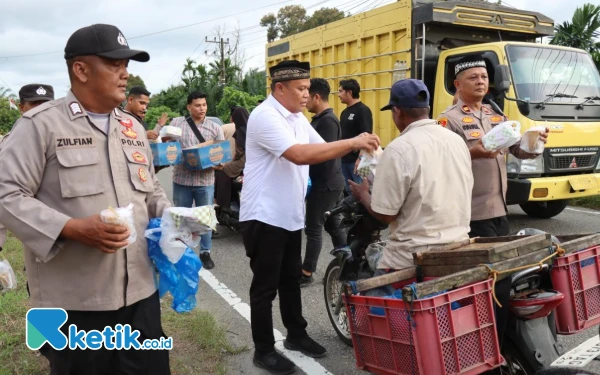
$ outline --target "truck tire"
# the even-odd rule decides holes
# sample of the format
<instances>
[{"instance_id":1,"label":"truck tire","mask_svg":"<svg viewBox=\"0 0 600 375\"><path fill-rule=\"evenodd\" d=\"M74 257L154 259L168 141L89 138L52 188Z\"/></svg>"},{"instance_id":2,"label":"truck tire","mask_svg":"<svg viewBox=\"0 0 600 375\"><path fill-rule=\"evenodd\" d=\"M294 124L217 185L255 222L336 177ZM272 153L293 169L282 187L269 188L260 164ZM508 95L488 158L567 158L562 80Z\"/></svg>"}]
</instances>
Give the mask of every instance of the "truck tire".
<instances>
[{"instance_id":1,"label":"truck tire","mask_svg":"<svg viewBox=\"0 0 600 375\"><path fill-rule=\"evenodd\" d=\"M528 202L519 205L525 213L529 216L536 218L542 218L544 219L551 218L559 214L568 206L569 200L566 199L562 200L557 200L541 202Z\"/></svg>"}]
</instances>

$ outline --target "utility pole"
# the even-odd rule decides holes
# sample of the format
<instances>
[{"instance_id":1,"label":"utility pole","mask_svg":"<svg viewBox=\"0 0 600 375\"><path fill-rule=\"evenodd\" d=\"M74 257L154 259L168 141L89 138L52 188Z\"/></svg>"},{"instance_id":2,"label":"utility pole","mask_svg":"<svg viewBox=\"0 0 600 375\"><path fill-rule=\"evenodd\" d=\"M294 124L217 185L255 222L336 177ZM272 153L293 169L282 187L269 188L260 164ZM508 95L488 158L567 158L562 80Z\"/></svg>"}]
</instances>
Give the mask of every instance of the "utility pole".
<instances>
[{"instance_id":1,"label":"utility pole","mask_svg":"<svg viewBox=\"0 0 600 375\"><path fill-rule=\"evenodd\" d=\"M225 58L225 45L229 45L229 39L228 37L226 41L222 38L221 37L219 42L215 36L213 41L209 41L207 37L205 37L205 42L208 43L212 43L219 44L220 46L221 69L220 77L219 82L220 85L225 85L226 83L226 79ZM230 52L229 50L228 55Z\"/></svg>"}]
</instances>

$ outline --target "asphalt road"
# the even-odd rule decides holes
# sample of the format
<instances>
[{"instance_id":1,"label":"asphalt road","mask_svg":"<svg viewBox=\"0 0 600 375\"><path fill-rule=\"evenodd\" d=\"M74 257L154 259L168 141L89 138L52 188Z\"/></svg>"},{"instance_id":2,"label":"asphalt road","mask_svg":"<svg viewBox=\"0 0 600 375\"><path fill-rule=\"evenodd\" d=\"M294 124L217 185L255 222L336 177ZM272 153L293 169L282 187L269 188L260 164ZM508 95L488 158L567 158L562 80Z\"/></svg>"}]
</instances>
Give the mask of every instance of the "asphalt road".
<instances>
[{"instance_id":1,"label":"asphalt road","mask_svg":"<svg viewBox=\"0 0 600 375\"><path fill-rule=\"evenodd\" d=\"M329 251L332 246L328 235L324 233L324 244L316 274L317 281L310 286L302 289L303 309L305 317L309 324L308 329L309 335L328 349L328 355L324 357L317 362L329 372L336 375L363 374L365 373L355 368L354 351L339 340L329 322L324 303L322 277L331 258ZM202 280L198 294L198 304L200 308L214 312L220 322L228 328L229 339L236 345L246 345L250 350L229 359L229 374L268 374L255 368L252 363L253 347L249 322L218 293ZM244 302L249 304L249 287L252 276L240 235L230 232L226 227L219 227L221 235L213 240L212 257L217 267L210 271L221 283ZM523 228L536 228L555 234L572 234L598 231L600 227L600 211L594 211L569 207L563 213L552 219L544 220L530 219L516 206L509 207L511 232L515 232ZM598 326L576 335L560 336L560 341L567 350L575 347L589 338L598 334ZM171 175L172 168L159 172L159 181L170 196L172 190ZM285 329L281 321L277 298L273 307L274 327L285 335ZM600 374L600 361L593 361L586 369Z\"/></svg>"}]
</instances>

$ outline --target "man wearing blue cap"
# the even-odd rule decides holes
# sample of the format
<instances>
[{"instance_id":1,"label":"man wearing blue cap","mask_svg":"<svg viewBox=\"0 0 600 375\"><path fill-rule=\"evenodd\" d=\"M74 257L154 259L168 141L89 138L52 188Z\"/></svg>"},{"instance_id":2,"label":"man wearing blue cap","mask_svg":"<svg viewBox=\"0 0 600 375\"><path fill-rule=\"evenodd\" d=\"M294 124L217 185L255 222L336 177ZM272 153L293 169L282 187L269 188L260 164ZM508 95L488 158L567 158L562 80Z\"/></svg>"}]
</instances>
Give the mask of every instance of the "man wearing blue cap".
<instances>
[{"instance_id":1,"label":"man wearing blue cap","mask_svg":"<svg viewBox=\"0 0 600 375\"><path fill-rule=\"evenodd\" d=\"M473 181L469 151L464 142L458 135L442 127L429 118L429 108L430 96L427 88L421 80L405 79L395 83L391 90L389 104L380 110L391 110L393 121L401 134L386 147L378 164L371 195L367 180L360 184L350 182L352 192L376 219L390 225L390 233L381 258L377 265L377 274L413 266L412 253L423 251L439 245L468 239Z\"/></svg>"}]
</instances>

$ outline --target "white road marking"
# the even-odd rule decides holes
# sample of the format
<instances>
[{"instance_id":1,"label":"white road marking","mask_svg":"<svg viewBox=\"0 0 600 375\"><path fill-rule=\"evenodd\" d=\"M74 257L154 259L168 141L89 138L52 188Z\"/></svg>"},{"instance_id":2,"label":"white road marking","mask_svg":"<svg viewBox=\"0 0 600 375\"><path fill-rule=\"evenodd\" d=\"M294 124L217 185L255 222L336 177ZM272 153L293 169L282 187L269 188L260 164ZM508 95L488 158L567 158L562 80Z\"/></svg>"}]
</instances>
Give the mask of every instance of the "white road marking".
<instances>
[{"instance_id":1,"label":"white road marking","mask_svg":"<svg viewBox=\"0 0 600 375\"><path fill-rule=\"evenodd\" d=\"M590 214L595 215L600 215L600 211L584 210L567 207L566 210L578 212Z\"/></svg>"},{"instance_id":2,"label":"white road marking","mask_svg":"<svg viewBox=\"0 0 600 375\"><path fill-rule=\"evenodd\" d=\"M202 268L199 273L200 277L217 293L245 319L250 323L250 306L246 303L224 284L220 283L212 273L206 269ZM276 329L274 329L275 347L298 367L307 374L312 375L334 375L326 369L314 359L306 356L299 352L294 351L290 351L284 348L283 341L286 338Z\"/></svg>"},{"instance_id":3,"label":"white road marking","mask_svg":"<svg viewBox=\"0 0 600 375\"><path fill-rule=\"evenodd\" d=\"M600 336L595 336L569 351L561 356L550 365L554 367L574 367L583 368L593 360L600 354Z\"/></svg>"}]
</instances>

